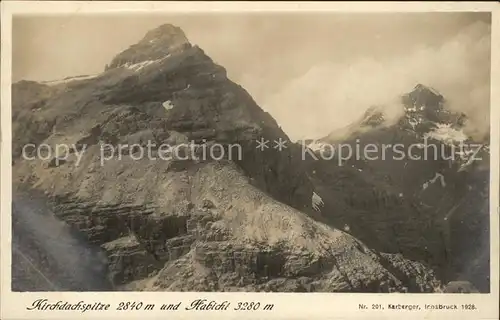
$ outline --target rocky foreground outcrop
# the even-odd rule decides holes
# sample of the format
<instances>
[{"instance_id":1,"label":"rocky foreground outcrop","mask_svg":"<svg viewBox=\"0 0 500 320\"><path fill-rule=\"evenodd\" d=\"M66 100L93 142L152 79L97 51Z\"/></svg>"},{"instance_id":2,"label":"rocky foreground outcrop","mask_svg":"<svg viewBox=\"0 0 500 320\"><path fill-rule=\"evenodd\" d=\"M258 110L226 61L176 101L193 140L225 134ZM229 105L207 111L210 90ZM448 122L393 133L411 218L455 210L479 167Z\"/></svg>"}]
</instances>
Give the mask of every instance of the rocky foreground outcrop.
<instances>
[{"instance_id":1,"label":"rocky foreground outcrop","mask_svg":"<svg viewBox=\"0 0 500 320\"><path fill-rule=\"evenodd\" d=\"M116 56L103 73L94 77L49 86L25 81L13 85L13 178L15 190L44 193L55 215L86 236L89 243L100 246L106 251L108 259L108 276L116 290L279 291L301 292L322 291L363 292L432 292L441 285L430 268L419 262L411 261L398 254L376 252L349 234L322 222L312 203L314 187L307 175L297 144L280 151L270 148L260 152L254 141L264 138L272 141L287 137L271 116L260 109L244 89L227 79L225 70L216 64L199 48L190 44L181 30L169 24L148 33L143 40ZM166 159L160 157L160 145L178 146L192 141L205 146L224 145L225 151L220 160L202 157L201 150ZM70 154L53 155L41 161L32 148L26 149L33 160L23 159L22 150L27 143L51 145L51 150L62 144L73 147ZM132 144L150 148L151 154L141 156Z\"/></svg>"}]
</instances>

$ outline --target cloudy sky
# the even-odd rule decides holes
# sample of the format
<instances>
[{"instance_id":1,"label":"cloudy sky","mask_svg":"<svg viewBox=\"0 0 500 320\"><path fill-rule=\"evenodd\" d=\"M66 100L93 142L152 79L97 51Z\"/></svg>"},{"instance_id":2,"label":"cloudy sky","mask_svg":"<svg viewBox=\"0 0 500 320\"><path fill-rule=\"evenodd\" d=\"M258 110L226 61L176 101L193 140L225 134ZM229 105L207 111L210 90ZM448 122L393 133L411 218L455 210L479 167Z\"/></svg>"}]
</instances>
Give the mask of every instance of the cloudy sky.
<instances>
[{"instance_id":1,"label":"cloudy sky","mask_svg":"<svg viewBox=\"0 0 500 320\"><path fill-rule=\"evenodd\" d=\"M471 129L486 132L489 121L490 52L490 14L476 13L341 14L337 13L299 14L212 14L201 15L155 15L85 16L79 15L35 17L16 17L13 21L13 80L54 80L70 76L100 73L115 55L142 38L147 31L164 23L172 23L182 28L191 42L198 45L219 64L226 68L231 79L246 88L262 108L270 112L293 139L320 137L358 118L372 104L390 105L396 96L408 91L419 82L432 86L443 93L453 108L465 111L473 119Z\"/></svg>"}]
</instances>

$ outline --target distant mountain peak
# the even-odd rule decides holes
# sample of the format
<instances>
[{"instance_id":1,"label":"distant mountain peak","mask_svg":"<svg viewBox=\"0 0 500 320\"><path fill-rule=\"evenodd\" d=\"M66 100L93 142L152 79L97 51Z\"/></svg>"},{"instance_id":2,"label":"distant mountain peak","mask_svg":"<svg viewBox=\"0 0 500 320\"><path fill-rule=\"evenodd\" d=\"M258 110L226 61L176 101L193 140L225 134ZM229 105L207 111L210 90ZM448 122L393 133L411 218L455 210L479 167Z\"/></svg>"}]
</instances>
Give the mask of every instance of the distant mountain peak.
<instances>
[{"instance_id":1,"label":"distant mountain peak","mask_svg":"<svg viewBox=\"0 0 500 320\"><path fill-rule=\"evenodd\" d=\"M148 31L144 37L137 43L131 46L113 58L110 64L106 66L106 70L120 67L125 65L129 65L161 59L173 53L178 52L191 47L190 43L182 29L171 24L164 24L150 31Z\"/></svg>"},{"instance_id":2,"label":"distant mountain peak","mask_svg":"<svg viewBox=\"0 0 500 320\"><path fill-rule=\"evenodd\" d=\"M405 114L400 123L403 127L407 127L421 133L427 132L439 124L451 126L462 127L466 119L466 115L462 113L455 113L445 107L446 100L440 92L433 88L422 84L417 84L412 91L402 96L402 103L404 107Z\"/></svg>"},{"instance_id":3,"label":"distant mountain peak","mask_svg":"<svg viewBox=\"0 0 500 320\"><path fill-rule=\"evenodd\" d=\"M401 107L404 111L396 124L395 129L413 132L418 136L426 136L437 130L441 132L445 128L459 132L462 128L467 120L467 116L463 113L453 111L447 108L445 98L438 90L420 83L417 83L411 91L401 96ZM368 108L358 120L342 128L329 133L326 137L319 139L319 141L333 141L362 132L362 131L375 129L385 125L392 126L393 124L386 121L389 118L385 106L373 105ZM322 145L310 144L315 148L320 149Z\"/></svg>"},{"instance_id":4,"label":"distant mountain peak","mask_svg":"<svg viewBox=\"0 0 500 320\"><path fill-rule=\"evenodd\" d=\"M443 98L443 97L439 91L429 86L424 85L420 83L416 85L413 90L414 91L421 92L419 93L425 92L429 93L437 97L439 97Z\"/></svg>"},{"instance_id":5,"label":"distant mountain peak","mask_svg":"<svg viewBox=\"0 0 500 320\"><path fill-rule=\"evenodd\" d=\"M407 110L413 108L419 109L422 107L436 109L434 110L442 109L445 101L443 95L436 90L431 87L421 84L417 84L412 91L408 93L403 96L403 103Z\"/></svg>"}]
</instances>

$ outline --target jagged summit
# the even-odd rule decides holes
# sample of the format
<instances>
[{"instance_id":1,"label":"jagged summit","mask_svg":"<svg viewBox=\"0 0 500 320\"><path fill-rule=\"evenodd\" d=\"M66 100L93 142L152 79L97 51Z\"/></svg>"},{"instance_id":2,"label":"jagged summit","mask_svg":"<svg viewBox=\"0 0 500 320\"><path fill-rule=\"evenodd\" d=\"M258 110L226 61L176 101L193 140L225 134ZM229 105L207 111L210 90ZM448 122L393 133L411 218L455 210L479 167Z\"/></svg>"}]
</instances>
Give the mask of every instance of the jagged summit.
<instances>
[{"instance_id":1,"label":"jagged summit","mask_svg":"<svg viewBox=\"0 0 500 320\"><path fill-rule=\"evenodd\" d=\"M432 129L436 123L441 123L446 124L457 123L459 119L463 122L465 115L457 115L452 113L445 108L445 99L438 91L428 86L421 84L417 84L411 91L401 96L401 106L404 110L398 122L399 128L404 130L408 129L422 134ZM320 140L328 141L339 136L344 137L350 133L355 133L361 130L379 127L386 124L387 115L384 105L374 105L369 107L361 117L353 123L342 129L334 131Z\"/></svg>"},{"instance_id":2,"label":"jagged summit","mask_svg":"<svg viewBox=\"0 0 500 320\"><path fill-rule=\"evenodd\" d=\"M429 86L424 85L420 83L419 83L414 87L413 92L416 93L423 93L429 96L431 96L435 97L439 100L444 100L444 98L441 93L437 90Z\"/></svg>"},{"instance_id":3,"label":"jagged summit","mask_svg":"<svg viewBox=\"0 0 500 320\"><path fill-rule=\"evenodd\" d=\"M463 141L468 138L463 131L464 126L467 120L467 116L463 113L455 112L448 108L445 97L434 88L418 83L412 90L405 94L401 95L400 105L403 110L396 120L396 122L388 121L392 117L386 112L390 112L382 105L371 105L358 120L342 128L334 130L324 137L305 145L314 150L322 150L323 144L356 137L365 133L373 132L373 130L389 130L396 135L404 133L409 134L414 138L421 140L427 137L452 143Z\"/></svg>"},{"instance_id":4,"label":"jagged summit","mask_svg":"<svg viewBox=\"0 0 500 320\"><path fill-rule=\"evenodd\" d=\"M443 106L445 101L444 97L436 90L430 87L421 84L417 84L412 91L402 96L402 100L406 113L417 113L422 110L424 115L430 116L438 120L435 114L443 110Z\"/></svg>"},{"instance_id":5,"label":"jagged summit","mask_svg":"<svg viewBox=\"0 0 500 320\"><path fill-rule=\"evenodd\" d=\"M106 66L106 70L123 66L124 65L130 65L148 61L158 60L176 52L178 52L191 47L190 43L182 29L171 24L164 24L160 26L146 33L146 34L138 43L133 45L113 58L110 64Z\"/></svg>"},{"instance_id":6,"label":"jagged summit","mask_svg":"<svg viewBox=\"0 0 500 320\"><path fill-rule=\"evenodd\" d=\"M433 88L421 84L417 84L412 91L407 94L403 95L402 100L405 112L404 117L400 120L400 125L404 128L412 129L418 133L424 134L441 125L451 126L461 128L466 120L466 115L462 113L457 113L453 112L446 107L446 100L443 95Z\"/></svg>"}]
</instances>

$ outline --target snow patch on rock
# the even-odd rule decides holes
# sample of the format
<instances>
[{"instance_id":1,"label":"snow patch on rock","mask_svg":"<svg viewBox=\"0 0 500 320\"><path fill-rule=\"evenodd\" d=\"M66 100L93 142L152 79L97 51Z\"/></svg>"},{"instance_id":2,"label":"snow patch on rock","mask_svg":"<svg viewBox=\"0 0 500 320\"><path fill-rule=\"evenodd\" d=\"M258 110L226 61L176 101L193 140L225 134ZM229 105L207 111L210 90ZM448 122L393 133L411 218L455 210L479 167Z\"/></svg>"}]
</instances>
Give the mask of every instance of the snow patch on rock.
<instances>
[{"instance_id":1,"label":"snow patch on rock","mask_svg":"<svg viewBox=\"0 0 500 320\"><path fill-rule=\"evenodd\" d=\"M168 100L164 102L163 103L162 105L167 111L173 109L174 106L170 100Z\"/></svg>"},{"instance_id":2,"label":"snow patch on rock","mask_svg":"<svg viewBox=\"0 0 500 320\"><path fill-rule=\"evenodd\" d=\"M431 138L449 144L459 143L464 141L468 139L467 135L462 130L458 130L452 127L451 124L445 124L437 123L435 129L429 132L424 136L427 138Z\"/></svg>"},{"instance_id":3,"label":"snow patch on rock","mask_svg":"<svg viewBox=\"0 0 500 320\"><path fill-rule=\"evenodd\" d=\"M321 207L325 206L324 205L324 203L322 199L317 193L313 192L312 199L312 207L317 211L321 211Z\"/></svg>"},{"instance_id":4,"label":"snow patch on rock","mask_svg":"<svg viewBox=\"0 0 500 320\"><path fill-rule=\"evenodd\" d=\"M170 54L169 54L164 57L159 59L153 60L148 60L133 64L127 63L122 66L133 71L138 71L150 65L158 63L162 61L170 56Z\"/></svg>"},{"instance_id":5,"label":"snow patch on rock","mask_svg":"<svg viewBox=\"0 0 500 320\"><path fill-rule=\"evenodd\" d=\"M55 80L47 81L40 82L42 83L50 86L62 84L71 82L76 81L86 80L90 79L95 78L101 74L94 74L92 75L83 75L71 77L68 77L64 79Z\"/></svg>"},{"instance_id":6,"label":"snow patch on rock","mask_svg":"<svg viewBox=\"0 0 500 320\"><path fill-rule=\"evenodd\" d=\"M424 190L428 188L430 184L434 184L439 178L440 183L443 188L446 187L446 183L444 177L441 173L437 173L436 171L434 178L433 178L428 181L424 183L422 187L423 189Z\"/></svg>"},{"instance_id":7,"label":"snow patch on rock","mask_svg":"<svg viewBox=\"0 0 500 320\"><path fill-rule=\"evenodd\" d=\"M317 152L315 151L320 151L324 149L326 145L327 144L318 141L314 141L307 145L307 148L312 149L310 150Z\"/></svg>"}]
</instances>

